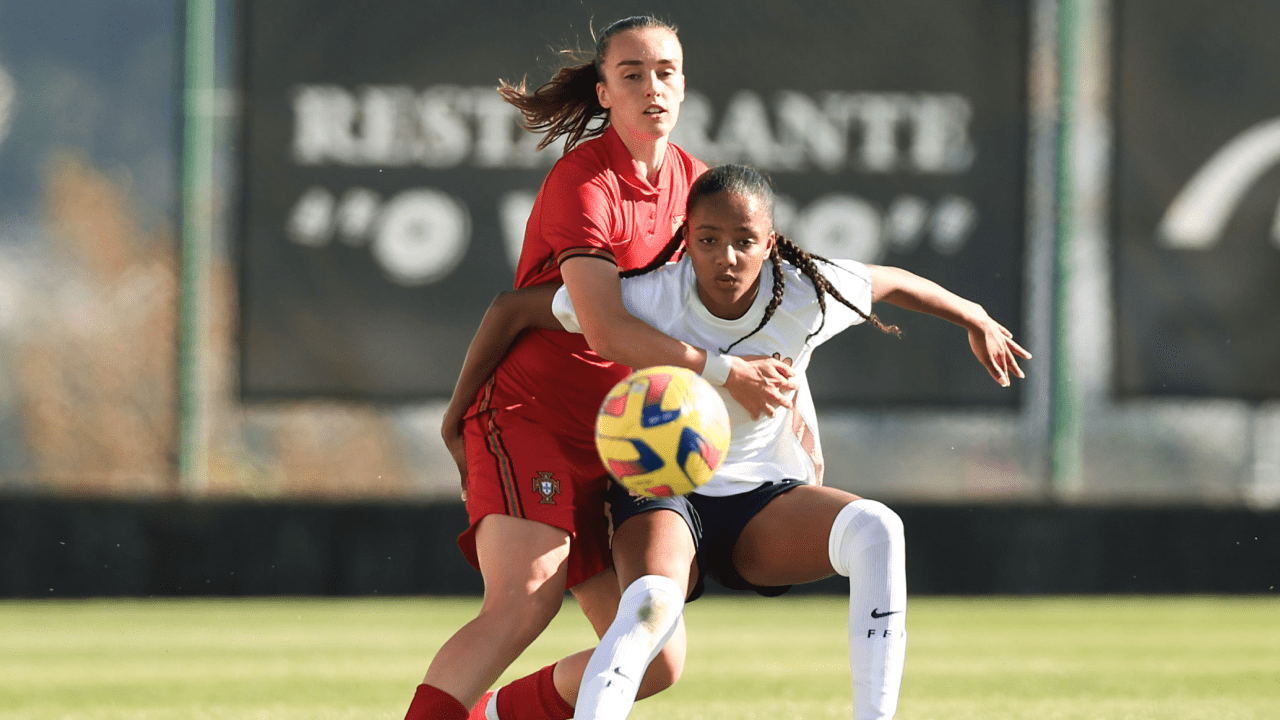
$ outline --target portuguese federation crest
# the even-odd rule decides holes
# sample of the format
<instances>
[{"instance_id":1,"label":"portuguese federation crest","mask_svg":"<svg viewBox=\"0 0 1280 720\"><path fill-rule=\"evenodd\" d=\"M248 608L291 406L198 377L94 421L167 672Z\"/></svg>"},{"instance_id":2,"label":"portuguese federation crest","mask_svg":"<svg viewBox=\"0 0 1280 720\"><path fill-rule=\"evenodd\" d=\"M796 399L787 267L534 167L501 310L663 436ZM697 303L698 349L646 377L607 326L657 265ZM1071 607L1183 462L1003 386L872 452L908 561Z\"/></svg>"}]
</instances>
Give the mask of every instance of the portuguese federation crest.
<instances>
[{"instance_id":1,"label":"portuguese federation crest","mask_svg":"<svg viewBox=\"0 0 1280 720\"><path fill-rule=\"evenodd\" d=\"M560 494L560 481L552 476L551 472L539 471L537 476L533 480L533 489L541 495L540 504L555 504L554 496Z\"/></svg>"}]
</instances>

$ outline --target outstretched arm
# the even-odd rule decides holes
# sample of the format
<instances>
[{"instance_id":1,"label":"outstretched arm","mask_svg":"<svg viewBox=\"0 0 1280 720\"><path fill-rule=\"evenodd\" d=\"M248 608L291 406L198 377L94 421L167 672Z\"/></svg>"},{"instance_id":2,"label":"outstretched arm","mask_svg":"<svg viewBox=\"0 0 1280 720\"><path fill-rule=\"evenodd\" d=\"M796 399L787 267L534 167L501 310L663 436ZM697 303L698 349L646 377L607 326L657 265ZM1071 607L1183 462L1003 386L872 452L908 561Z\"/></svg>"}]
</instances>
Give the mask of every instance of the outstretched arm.
<instances>
[{"instance_id":1,"label":"outstretched arm","mask_svg":"<svg viewBox=\"0 0 1280 720\"><path fill-rule=\"evenodd\" d=\"M606 359L632 367L644 367L656 365L677 365L702 374L709 356L707 351L670 337L633 316L623 303L617 269L611 262L591 257L565 259L560 268L584 336L593 350ZM790 407L788 394L795 389L794 373L789 366L775 359L732 357L728 379L722 384L754 419L781 406Z\"/></svg>"},{"instance_id":2,"label":"outstretched arm","mask_svg":"<svg viewBox=\"0 0 1280 720\"><path fill-rule=\"evenodd\" d=\"M466 475L465 447L462 432L463 416L483 385L493 373L521 333L528 328L563 329L551 311L552 299L560 283L550 283L503 292L494 298L470 344L449 405L444 415L441 431L443 439L460 471L465 499Z\"/></svg>"},{"instance_id":3,"label":"outstretched arm","mask_svg":"<svg viewBox=\"0 0 1280 720\"><path fill-rule=\"evenodd\" d=\"M1011 332L989 316L982 306L954 294L936 283L899 268L884 266L869 265L873 302L884 301L910 310L931 314L959 325L967 330L971 348L977 358L1000 385L1009 387L1011 374L1019 378L1026 378L1017 361L1018 357L1029 360L1032 355L1014 341Z\"/></svg>"}]
</instances>

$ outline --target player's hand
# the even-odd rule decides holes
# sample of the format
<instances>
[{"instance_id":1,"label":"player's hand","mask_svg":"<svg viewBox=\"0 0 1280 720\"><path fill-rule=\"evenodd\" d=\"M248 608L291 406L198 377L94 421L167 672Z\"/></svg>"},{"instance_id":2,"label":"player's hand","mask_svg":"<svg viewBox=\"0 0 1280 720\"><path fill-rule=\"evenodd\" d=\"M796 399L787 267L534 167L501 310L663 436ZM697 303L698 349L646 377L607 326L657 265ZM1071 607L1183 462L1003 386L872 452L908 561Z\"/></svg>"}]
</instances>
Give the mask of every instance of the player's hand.
<instances>
[{"instance_id":1,"label":"player's hand","mask_svg":"<svg viewBox=\"0 0 1280 720\"><path fill-rule=\"evenodd\" d=\"M442 438L446 446L457 466L460 474L461 484L461 497L464 502L467 498L467 471L465 445L462 427L462 419L447 412L443 420L441 430Z\"/></svg>"},{"instance_id":2,"label":"player's hand","mask_svg":"<svg viewBox=\"0 0 1280 720\"><path fill-rule=\"evenodd\" d=\"M762 413L774 414L779 407L791 407L790 395L796 388L795 373L789 365L775 358L763 356L733 357L731 372L724 386L730 394L747 412L753 420L758 419Z\"/></svg>"},{"instance_id":3,"label":"player's hand","mask_svg":"<svg viewBox=\"0 0 1280 720\"><path fill-rule=\"evenodd\" d=\"M1018 364L1018 358L1031 359L1031 354L1014 341L1012 333L990 317L969 328L969 340L971 348L977 358L987 369L991 376L1003 387L1009 387L1011 383L1010 375L1025 379L1025 374Z\"/></svg>"}]
</instances>

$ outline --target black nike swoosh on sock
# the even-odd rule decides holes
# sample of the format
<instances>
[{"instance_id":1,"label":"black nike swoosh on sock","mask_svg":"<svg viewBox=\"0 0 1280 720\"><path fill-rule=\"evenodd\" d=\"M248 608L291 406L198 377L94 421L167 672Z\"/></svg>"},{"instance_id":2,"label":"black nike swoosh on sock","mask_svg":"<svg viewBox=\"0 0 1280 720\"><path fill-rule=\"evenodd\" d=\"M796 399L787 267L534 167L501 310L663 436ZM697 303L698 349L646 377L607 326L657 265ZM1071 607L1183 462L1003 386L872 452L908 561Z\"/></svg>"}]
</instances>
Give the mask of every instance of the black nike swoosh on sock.
<instances>
[{"instance_id":1,"label":"black nike swoosh on sock","mask_svg":"<svg viewBox=\"0 0 1280 720\"><path fill-rule=\"evenodd\" d=\"M882 613L878 611L878 608L876 608L871 611L871 617L874 619L878 619L903 612L902 610L894 611L887 611Z\"/></svg>"}]
</instances>

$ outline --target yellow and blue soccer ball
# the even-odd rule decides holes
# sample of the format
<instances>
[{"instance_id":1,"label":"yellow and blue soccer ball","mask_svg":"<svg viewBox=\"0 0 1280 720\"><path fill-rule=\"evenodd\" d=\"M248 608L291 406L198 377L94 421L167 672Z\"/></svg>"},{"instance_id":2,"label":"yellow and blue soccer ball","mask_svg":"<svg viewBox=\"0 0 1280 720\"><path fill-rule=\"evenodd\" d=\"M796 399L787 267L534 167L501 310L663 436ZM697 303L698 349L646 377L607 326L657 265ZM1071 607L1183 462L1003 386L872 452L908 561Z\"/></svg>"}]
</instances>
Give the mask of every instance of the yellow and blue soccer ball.
<instances>
[{"instance_id":1,"label":"yellow and blue soccer ball","mask_svg":"<svg viewBox=\"0 0 1280 720\"><path fill-rule=\"evenodd\" d=\"M595 439L602 462L615 481L638 495L656 497L686 494L708 481L721 464L729 447L731 433L727 410L720 396L706 380L688 369L672 366L655 366L636 371L615 385L604 399L597 417Z\"/></svg>"}]
</instances>

